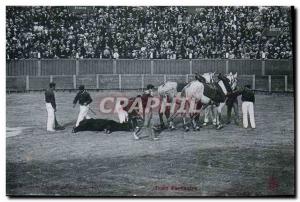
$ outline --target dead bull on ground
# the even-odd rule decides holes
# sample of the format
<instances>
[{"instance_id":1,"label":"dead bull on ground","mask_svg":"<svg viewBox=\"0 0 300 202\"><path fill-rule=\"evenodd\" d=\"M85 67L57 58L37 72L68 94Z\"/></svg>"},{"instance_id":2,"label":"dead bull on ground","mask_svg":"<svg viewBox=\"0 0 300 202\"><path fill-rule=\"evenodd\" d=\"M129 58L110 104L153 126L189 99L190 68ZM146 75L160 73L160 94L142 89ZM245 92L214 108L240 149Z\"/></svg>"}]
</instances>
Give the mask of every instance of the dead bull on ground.
<instances>
[{"instance_id":1,"label":"dead bull on ground","mask_svg":"<svg viewBox=\"0 0 300 202\"><path fill-rule=\"evenodd\" d=\"M107 133L109 133L117 131L132 131L132 127L130 123L119 123L113 120L101 119L86 119L82 121L81 121L78 127L73 128L73 131L71 132L75 133L81 131L104 131Z\"/></svg>"}]
</instances>

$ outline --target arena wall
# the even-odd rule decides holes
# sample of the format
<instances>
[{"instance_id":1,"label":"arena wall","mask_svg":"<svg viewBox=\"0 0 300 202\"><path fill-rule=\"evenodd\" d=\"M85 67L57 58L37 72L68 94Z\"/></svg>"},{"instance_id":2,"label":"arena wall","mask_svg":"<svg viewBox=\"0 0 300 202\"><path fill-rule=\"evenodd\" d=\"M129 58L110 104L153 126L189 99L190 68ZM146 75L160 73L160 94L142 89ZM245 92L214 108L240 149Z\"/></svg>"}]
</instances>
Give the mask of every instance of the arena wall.
<instances>
[{"instance_id":1,"label":"arena wall","mask_svg":"<svg viewBox=\"0 0 300 202\"><path fill-rule=\"evenodd\" d=\"M188 74L183 75L173 74L159 74L155 75L147 74L93 74L89 75L60 75L38 76L7 76L6 83L6 90L9 92L17 92L30 91L43 90L48 87L49 82L55 82L57 90L73 90L78 88L81 84L85 85L87 89L98 90L125 90L144 89L148 84L159 85L166 81L188 82L194 79L194 75ZM238 75L238 81L239 85L251 84L254 89L262 91L273 92L279 91L280 92L289 92L293 91L293 77L286 75L278 75L258 76L254 75Z\"/></svg>"},{"instance_id":2,"label":"arena wall","mask_svg":"<svg viewBox=\"0 0 300 202\"><path fill-rule=\"evenodd\" d=\"M201 73L213 71L224 73L230 72L237 72L242 75L250 75L255 74L256 76L273 75L293 75L293 64L292 60L258 60L236 59L232 60L226 59L203 59L181 60L142 60L122 59L118 60L96 59L42 59L40 60L35 59L31 60L8 60L6 63L6 76L15 76L28 75L32 76L55 75L78 75L101 74L176 74L180 75L191 74L197 72Z\"/></svg>"},{"instance_id":3,"label":"arena wall","mask_svg":"<svg viewBox=\"0 0 300 202\"><path fill-rule=\"evenodd\" d=\"M57 85L57 89L62 90L70 90L77 89L79 85L83 84L88 89L100 90L127 89L143 89L150 83L157 86L166 81L188 82L194 79L193 73L216 72L226 73L231 72L238 72L238 81L240 85L246 84L251 84L257 90L267 91L271 92L278 91L293 91L293 64L291 60L193 60L115 60L81 59L77 60L69 59L61 59L59 60L29 60L7 61L7 69L6 90L9 92L42 90L47 88L49 82L54 81Z\"/></svg>"}]
</instances>

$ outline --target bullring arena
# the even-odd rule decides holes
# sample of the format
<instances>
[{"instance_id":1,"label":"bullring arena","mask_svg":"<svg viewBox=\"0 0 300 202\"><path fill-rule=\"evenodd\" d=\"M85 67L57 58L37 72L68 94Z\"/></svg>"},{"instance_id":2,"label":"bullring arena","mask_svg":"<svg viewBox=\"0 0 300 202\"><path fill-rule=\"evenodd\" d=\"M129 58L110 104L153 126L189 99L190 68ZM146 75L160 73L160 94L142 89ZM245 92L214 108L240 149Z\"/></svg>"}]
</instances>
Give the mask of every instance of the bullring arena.
<instances>
[{"instance_id":1,"label":"bullring arena","mask_svg":"<svg viewBox=\"0 0 300 202\"><path fill-rule=\"evenodd\" d=\"M6 137L7 177L7 195L106 196L244 196L293 195L295 191L294 120L293 69L291 60L161 60L157 61L153 60L21 60L7 62L6 107L7 133ZM97 113L91 117L118 120L116 114L103 114L98 110L100 101L107 96L121 96L132 97L142 93L147 84L152 83L156 86L165 81L192 81L194 72L204 73L209 71L226 72L238 72L238 85L252 84L256 91L255 114L257 128L255 130L242 128L241 121L239 127L231 123L218 131L211 125L202 128L198 131L185 132L178 118L176 131L163 130L159 135L159 141L151 141L147 136L138 141L134 140L131 132L116 132L109 134L101 132L82 132L74 134L71 132L78 114L78 108L72 109L72 102L78 85L85 84L94 100L90 107ZM45 107L43 89L47 88L50 81L54 81L57 85L56 100L58 121L65 126L65 130L52 133L46 131L47 113ZM154 122L158 123L158 114L154 114ZM241 102L239 98L239 113L241 118Z\"/></svg>"}]
</instances>

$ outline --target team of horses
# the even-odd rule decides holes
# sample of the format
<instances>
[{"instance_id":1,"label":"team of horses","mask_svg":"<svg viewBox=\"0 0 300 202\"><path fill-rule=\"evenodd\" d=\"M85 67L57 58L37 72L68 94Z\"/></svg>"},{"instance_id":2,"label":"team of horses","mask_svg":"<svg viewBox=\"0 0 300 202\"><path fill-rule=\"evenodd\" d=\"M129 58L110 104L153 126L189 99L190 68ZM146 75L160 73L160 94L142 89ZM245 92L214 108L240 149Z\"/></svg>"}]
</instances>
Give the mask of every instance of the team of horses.
<instances>
[{"instance_id":1,"label":"team of horses","mask_svg":"<svg viewBox=\"0 0 300 202\"><path fill-rule=\"evenodd\" d=\"M192 107L188 104L193 103L195 108L200 111L197 113L183 113L182 115L184 127L188 132L189 128L186 119L187 116L190 116L194 129L199 130L200 128L198 121L199 120L200 112L206 110L205 116L208 116L208 111L209 109L214 116L213 121L215 124L217 129L221 129L223 126L221 122L221 116L222 110L225 105L226 97L230 92L236 88L237 84L237 73L233 74L230 72L229 74L225 74L226 81L216 79L216 75L214 71L200 75L196 74L196 78L199 77L203 79L196 79L192 81L185 85L182 89L178 88L181 84L174 82L168 81L158 87L158 93L163 99L162 106L166 102L173 102L177 97L184 98L189 102L186 102L187 107ZM172 115L170 115L169 111L165 109L165 113L159 112L160 122L163 127L164 126L163 117L165 116L167 120L170 129L175 129L174 125L173 120L176 116L176 112ZM205 94L205 87L212 87L210 86L216 87L215 90L217 94L223 94L224 99L220 99L216 102L210 97ZM225 87L229 85L229 89ZM217 89L219 86L219 92Z\"/></svg>"}]
</instances>

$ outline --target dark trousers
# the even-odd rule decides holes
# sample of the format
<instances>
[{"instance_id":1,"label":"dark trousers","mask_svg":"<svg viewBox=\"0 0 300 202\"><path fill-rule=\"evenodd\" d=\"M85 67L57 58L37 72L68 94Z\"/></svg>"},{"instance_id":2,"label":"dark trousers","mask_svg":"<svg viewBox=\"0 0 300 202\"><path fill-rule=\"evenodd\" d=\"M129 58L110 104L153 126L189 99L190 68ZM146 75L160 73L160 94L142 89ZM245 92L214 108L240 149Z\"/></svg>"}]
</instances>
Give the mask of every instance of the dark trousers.
<instances>
[{"instance_id":1,"label":"dark trousers","mask_svg":"<svg viewBox=\"0 0 300 202\"><path fill-rule=\"evenodd\" d=\"M227 122L230 123L231 119L232 108L234 109L235 117L235 123L238 123L239 117L238 107L238 103L237 102L234 102L227 104Z\"/></svg>"}]
</instances>

